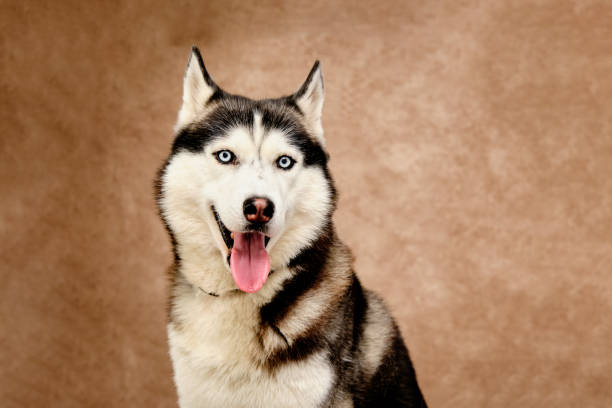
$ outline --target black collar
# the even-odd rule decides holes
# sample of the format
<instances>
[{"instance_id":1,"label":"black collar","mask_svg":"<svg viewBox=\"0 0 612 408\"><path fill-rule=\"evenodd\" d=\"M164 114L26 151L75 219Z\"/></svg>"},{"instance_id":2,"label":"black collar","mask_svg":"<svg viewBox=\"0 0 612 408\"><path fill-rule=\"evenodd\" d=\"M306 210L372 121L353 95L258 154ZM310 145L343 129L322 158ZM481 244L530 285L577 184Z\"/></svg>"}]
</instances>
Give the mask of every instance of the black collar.
<instances>
[{"instance_id":1,"label":"black collar","mask_svg":"<svg viewBox=\"0 0 612 408\"><path fill-rule=\"evenodd\" d=\"M196 287L202 292L210 296L215 297L219 297L220 295L214 292L209 292L198 286L196 286L192 284L192 286ZM240 292L240 289L234 289L230 291L228 292ZM275 271L273 270L271 270L268 276L273 275L271 274Z\"/></svg>"},{"instance_id":2,"label":"black collar","mask_svg":"<svg viewBox=\"0 0 612 408\"><path fill-rule=\"evenodd\" d=\"M208 292L203 289L202 288L198 286L198 287L200 290L202 292L208 295L215 297L219 297L219 294L212 292Z\"/></svg>"},{"instance_id":3,"label":"black collar","mask_svg":"<svg viewBox=\"0 0 612 408\"><path fill-rule=\"evenodd\" d=\"M190 282L188 280L187 282L192 286L197 288L200 289L201 292L213 297L217 297L221 296L217 293L213 292L209 292L205 290L198 286L196 286ZM239 289L233 289L228 292L241 292L241 290ZM272 275L274 272L274 270L271 270L269 275L268 276Z\"/></svg>"}]
</instances>

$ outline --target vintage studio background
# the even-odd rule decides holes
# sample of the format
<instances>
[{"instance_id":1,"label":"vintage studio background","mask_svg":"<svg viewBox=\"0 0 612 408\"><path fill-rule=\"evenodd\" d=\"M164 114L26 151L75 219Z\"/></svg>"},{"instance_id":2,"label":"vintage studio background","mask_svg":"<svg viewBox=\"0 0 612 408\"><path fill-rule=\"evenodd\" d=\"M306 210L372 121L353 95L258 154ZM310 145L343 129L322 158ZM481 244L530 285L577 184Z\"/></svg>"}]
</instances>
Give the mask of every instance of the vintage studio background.
<instances>
[{"instance_id":1,"label":"vintage studio background","mask_svg":"<svg viewBox=\"0 0 612 408\"><path fill-rule=\"evenodd\" d=\"M321 58L327 88L324 117L332 170L341 194L336 226L357 255L357 270L365 285L382 292L400 323L430 407L610 407L612 402L612 5L607 1L507 1L283 2L46 2L6 0L0 4L0 181L1 185L0 334L0 399L2 407L174 407L176 401L165 337L166 268L171 258L168 241L153 204L151 180L168 151L180 98L182 77L191 44L200 46L211 75L227 90L255 97L275 96L296 90L316 58Z\"/></svg>"}]
</instances>

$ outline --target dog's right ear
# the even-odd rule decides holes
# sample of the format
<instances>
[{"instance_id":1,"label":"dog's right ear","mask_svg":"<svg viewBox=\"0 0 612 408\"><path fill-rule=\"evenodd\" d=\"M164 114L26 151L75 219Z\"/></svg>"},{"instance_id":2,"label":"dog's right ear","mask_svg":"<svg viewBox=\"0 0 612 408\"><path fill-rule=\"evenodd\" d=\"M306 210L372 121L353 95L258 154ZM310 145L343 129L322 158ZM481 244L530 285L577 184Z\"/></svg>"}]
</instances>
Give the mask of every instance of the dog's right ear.
<instances>
[{"instance_id":1,"label":"dog's right ear","mask_svg":"<svg viewBox=\"0 0 612 408\"><path fill-rule=\"evenodd\" d=\"M183 89L183 100L175 129L175 131L192 122L204 112L206 104L216 92L221 90L214 82L205 67L199 49L193 46L184 76Z\"/></svg>"}]
</instances>

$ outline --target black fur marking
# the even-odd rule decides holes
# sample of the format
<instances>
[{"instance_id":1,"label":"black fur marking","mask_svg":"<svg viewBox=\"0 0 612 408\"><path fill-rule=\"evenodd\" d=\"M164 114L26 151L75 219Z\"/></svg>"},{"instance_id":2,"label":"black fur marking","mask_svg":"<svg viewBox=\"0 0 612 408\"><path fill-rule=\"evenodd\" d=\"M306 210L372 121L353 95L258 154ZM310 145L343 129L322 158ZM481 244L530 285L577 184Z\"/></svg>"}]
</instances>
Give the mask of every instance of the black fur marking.
<instances>
[{"instance_id":1,"label":"black fur marking","mask_svg":"<svg viewBox=\"0 0 612 408\"><path fill-rule=\"evenodd\" d=\"M303 96L306 92L319 68L320 64L320 60L316 60L314 64L305 81L298 91L294 94L294 98L298 99ZM322 86L323 86L323 82L321 81Z\"/></svg>"},{"instance_id":2,"label":"black fur marking","mask_svg":"<svg viewBox=\"0 0 612 408\"><path fill-rule=\"evenodd\" d=\"M206 144L210 143L213 140L214 136L208 132L198 129L186 128L180 131L173 143L172 150L172 155L183 149L193 152L197 152L202 150Z\"/></svg>"},{"instance_id":3,"label":"black fur marking","mask_svg":"<svg viewBox=\"0 0 612 408\"><path fill-rule=\"evenodd\" d=\"M216 90L221 90L215 83L212 78L209 74L205 66L203 59L199 50L196 46L192 46L192 53L188 62L187 66L189 66L192 57L195 56L203 76L205 81L207 85Z\"/></svg>"},{"instance_id":4,"label":"black fur marking","mask_svg":"<svg viewBox=\"0 0 612 408\"><path fill-rule=\"evenodd\" d=\"M363 288L355 275L353 277L353 282L350 289L349 295L351 298L352 304L352 352L354 353L361 338L363 331L363 325L368 305L363 289ZM350 318L351 316L347 316L345 317Z\"/></svg>"},{"instance_id":5,"label":"black fur marking","mask_svg":"<svg viewBox=\"0 0 612 408\"><path fill-rule=\"evenodd\" d=\"M253 129L254 120L252 112L244 109L233 109L222 104L208 114L204 121L185 128L180 131L175 140L172 147L172 155L183 149L193 152L199 152L203 150L206 145L214 140L223 136L232 128L241 126L249 129Z\"/></svg>"},{"instance_id":6,"label":"black fur marking","mask_svg":"<svg viewBox=\"0 0 612 408\"><path fill-rule=\"evenodd\" d=\"M272 300L260 309L260 316L263 323L275 325L287 314L297 299L317 284L322 275L322 272L326 262L333 233L330 226L328 226L325 233L320 236L312 245L303 250L289 262L289 267L296 270L295 275L284 284L282 289L276 294Z\"/></svg>"},{"instance_id":7,"label":"black fur marking","mask_svg":"<svg viewBox=\"0 0 612 408\"><path fill-rule=\"evenodd\" d=\"M291 346L281 350L268 358L267 363L268 368L272 370L282 365L288 361L298 361L307 358L315 352L323 349L328 348L328 341L323 332L319 331L310 333L306 333L302 336L296 339ZM279 335L287 341L284 335L278 331ZM270 327L274 329L274 325Z\"/></svg>"}]
</instances>

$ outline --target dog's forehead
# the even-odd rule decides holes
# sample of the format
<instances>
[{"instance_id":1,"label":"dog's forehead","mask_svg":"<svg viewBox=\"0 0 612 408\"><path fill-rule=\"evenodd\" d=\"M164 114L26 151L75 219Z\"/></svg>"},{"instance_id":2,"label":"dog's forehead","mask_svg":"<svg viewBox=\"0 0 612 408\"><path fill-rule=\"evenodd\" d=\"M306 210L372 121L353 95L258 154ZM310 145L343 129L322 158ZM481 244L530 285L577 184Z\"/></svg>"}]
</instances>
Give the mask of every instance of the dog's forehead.
<instances>
[{"instance_id":1,"label":"dog's forehead","mask_svg":"<svg viewBox=\"0 0 612 408\"><path fill-rule=\"evenodd\" d=\"M321 145L310 136L303 123L301 111L287 98L282 98L256 101L244 97L227 95L215 102L205 117L181 130L174 141L173 152L184 149L194 152L199 152L212 142L230 136L233 130L242 129L248 134L260 138L262 134L280 133L288 144L300 150L304 156L306 165L317 164L325 166L328 158Z\"/></svg>"},{"instance_id":2,"label":"dog's forehead","mask_svg":"<svg viewBox=\"0 0 612 408\"><path fill-rule=\"evenodd\" d=\"M252 131L255 126L260 126L266 131L277 129L289 134L303 134L303 136L307 136L305 129L300 120L300 113L291 105L285 104L282 99L255 101L245 98L229 98L221 101L209 119L214 122L221 128L228 128L242 126Z\"/></svg>"},{"instance_id":3,"label":"dog's forehead","mask_svg":"<svg viewBox=\"0 0 612 408\"><path fill-rule=\"evenodd\" d=\"M258 147L262 143L263 136L271 133L282 134L287 143L292 144L301 139L308 139L309 136L300 119L300 113L289 105L282 104L282 100L270 100L256 101L241 97L222 99L215 108L202 120L194 125L196 129L205 131L216 139L239 135L249 135Z\"/></svg>"}]
</instances>

